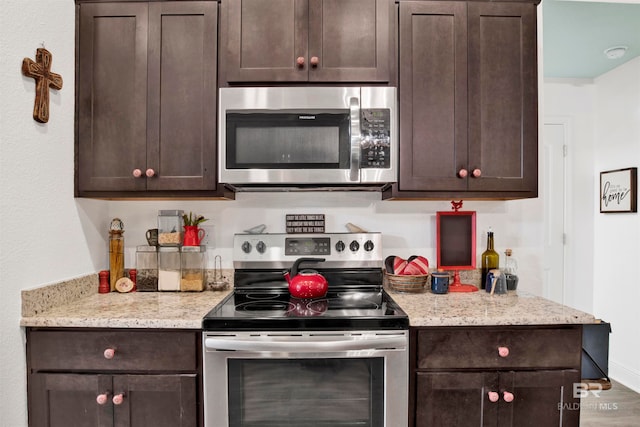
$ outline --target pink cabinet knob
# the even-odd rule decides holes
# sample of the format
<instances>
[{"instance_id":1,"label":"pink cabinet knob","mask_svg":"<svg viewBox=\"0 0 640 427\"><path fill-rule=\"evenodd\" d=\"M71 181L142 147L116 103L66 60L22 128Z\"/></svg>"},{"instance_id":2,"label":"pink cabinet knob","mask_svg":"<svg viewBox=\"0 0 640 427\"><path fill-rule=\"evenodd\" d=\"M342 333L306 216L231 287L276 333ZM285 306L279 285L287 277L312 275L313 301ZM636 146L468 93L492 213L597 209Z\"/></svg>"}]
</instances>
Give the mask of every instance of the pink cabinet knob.
<instances>
[{"instance_id":1,"label":"pink cabinet knob","mask_svg":"<svg viewBox=\"0 0 640 427\"><path fill-rule=\"evenodd\" d=\"M305 58L301 56L298 56L296 60L296 65L297 63L298 67L303 67L305 63Z\"/></svg>"},{"instance_id":2,"label":"pink cabinet knob","mask_svg":"<svg viewBox=\"0 0 640 427\"><path fill-rule=\"evenodd\" d=\"M103 354L105 359L113 359L115 355L115 349L111 348L108 348L104 350Z\"/></svg>"},{"instance_id":3,"label":"pink cabinet knob","mask_svg":"<svg viewBox=\"0 0 640 427\"><path fill-rule=\"evenodd\" d=\"M119 405L123 403L124 397L123 393L119 393L119 394L113 396L112 401L114 405Z\"/></svg>"},{"instance_id":4,"label":"pink cabinet knob","mask_svg":"<svg viewBox=\"0 0 640 427\"><path fill-rule=\"evenodd\" d=\"M96 397L96 401L99 405L103 405L107 403L108 397L106 393L102 393L104 394L100 394Z\"/></svg>"},{"instance_id":5,"label":"pink cabinet knob","mask_svg":"<svg viewBox=\"0 0 640 427\"><path fill-rule=\"evenodd\" d=\"M132 173L135 178L138 178L142 176L142 172L141 170L136 168L137 169L134 169Z\"/></svg>"},{"instance_id":6,"label":"pink cabinet knob","mask_svg":"<svg viewBox=\"0 0 640 427\"><path fill-rule=\"evenodd\" d=\"M488 397L490 401L495 403L496 402L499 400L499 395L497 392L491 391L489 392L488 393Z\"/></svg>"},{"instance_id":7,"label":"pink cabinet knob","mask_svg":"<svg viewBox=\"0 0 640 427\"><path fill-rule=\"evenodd\" d=\"M509 349L510 348L501 346L502 347L498 347L498 353L500 357L505 358L508 356L509 356Z\"/></svg>"},{"instance_id":8,"label":"pink cabinet knob","mask_svg":"<svg viewBox=\"0 0 640 427\"><path fill-rule=\"evenodd\" d=\"M480 169L474 169L472 173L473 177L478 178L482 175L480 174L482 174Z\"/></svg>"},{"instance_id":9,"label":"pink cabinet knob","mask_svg":"<svg viewBox=\"0 0 640 427\"><path fill-rule=\"evenodd\" d=\"M460 169L460 171L458 173L458 177L462 178L466 178L468 175L468 171L465 169Z\"/></svg>"},{"instance_id":10,"label":"pink cabinet knob","mask_svg":"<svg viewBox=\"0 0 640 427\"><path fill-rule=\"evenodd\" d=\"M312 58L311 56L310 62L311 66L316 67L319 65L319 58L317 56L313 56Z\"/></svg>"},{"instance_id":11,"label":"pink cabinet knob","mask_svg":"<svg viewBox=\"0 0 640 427\"><path fill-rule=\"evenodd\" d=\"M155 171L152 169L150 168L146 170L145 175L150 178L154 176L155 176Z\"/></svg>"},{"instance_id":12,"label":"pink cabinet knob","mask_svg":"<svg viewBox=\"0 0 640 427\"><path fill-rule=\"evenodd\" d=\"M503 393L503 399L504 401L509 403L513 401L514 400L514 396L512 393L505 391Z\"/></svg>"}]
</instances>

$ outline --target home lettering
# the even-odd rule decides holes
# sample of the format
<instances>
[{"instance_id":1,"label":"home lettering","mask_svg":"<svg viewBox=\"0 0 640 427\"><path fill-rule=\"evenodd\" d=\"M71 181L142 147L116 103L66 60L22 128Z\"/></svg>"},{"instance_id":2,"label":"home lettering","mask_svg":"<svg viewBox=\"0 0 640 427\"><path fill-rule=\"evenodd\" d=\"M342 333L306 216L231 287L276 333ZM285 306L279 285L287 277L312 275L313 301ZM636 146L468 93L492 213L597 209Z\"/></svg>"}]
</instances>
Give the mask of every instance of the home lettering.
<instances>
[{"instance_id":1,"label":"home lettering","mask_svg":"<svg viewBox=\"0 0 640 427\"><path fill-rule=\"evenodd\" d=\"M604 202L605 206L608 206L610 202L616 202L619 206L621 203L630 192L630 189L626 189L617 187L613 190L610 189L611 185L610 181L605 181L602 195L602 199Z\"/></svg>"}]
</instances>

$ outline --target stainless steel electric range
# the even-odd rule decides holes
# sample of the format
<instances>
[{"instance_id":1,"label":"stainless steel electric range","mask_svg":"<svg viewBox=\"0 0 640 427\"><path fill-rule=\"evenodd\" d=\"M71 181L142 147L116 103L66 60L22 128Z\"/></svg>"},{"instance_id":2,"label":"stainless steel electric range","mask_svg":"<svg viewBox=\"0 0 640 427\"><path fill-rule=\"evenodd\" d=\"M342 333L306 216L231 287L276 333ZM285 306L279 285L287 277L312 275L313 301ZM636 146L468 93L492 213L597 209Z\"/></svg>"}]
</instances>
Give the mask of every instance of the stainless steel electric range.
<instances>
[{"instance_id":1,"label":"stainless steel electric range","mask_svg":"<svg viewBox=\"0 0 640 427\"><path fill-rule=\"evenodd\" d=\"M284 234L239 234L234 236L234 291L203 319L203 347L205 422L206 427L335 426L403 427L407 424L408 374L408 317L384 290L382 284L382 238L380 233L333 233L300 235ZM325 260L312 267L329 281L326 297L306 300L290 297L284 274L299 257L319 257Z\"/></svg>"}]
</instances>

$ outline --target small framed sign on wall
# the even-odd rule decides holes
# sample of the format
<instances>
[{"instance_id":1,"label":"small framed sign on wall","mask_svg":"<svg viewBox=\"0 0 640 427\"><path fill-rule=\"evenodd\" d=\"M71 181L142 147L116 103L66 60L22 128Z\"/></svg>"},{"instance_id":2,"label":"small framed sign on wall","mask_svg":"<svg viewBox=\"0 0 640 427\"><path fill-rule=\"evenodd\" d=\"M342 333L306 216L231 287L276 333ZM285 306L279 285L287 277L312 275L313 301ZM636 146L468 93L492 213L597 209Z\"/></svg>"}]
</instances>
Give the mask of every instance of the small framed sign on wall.
<instances>
[{"instance_id":1,"label":"small framed sign on wall","mask_svg":"<svg viewBox=\"0 0 640 427\"><path fill-rule=\"evenodd\" d=\"M637 212L637 167L600 172L600 213L629 212Z\"/></svg>"}]
</instances>

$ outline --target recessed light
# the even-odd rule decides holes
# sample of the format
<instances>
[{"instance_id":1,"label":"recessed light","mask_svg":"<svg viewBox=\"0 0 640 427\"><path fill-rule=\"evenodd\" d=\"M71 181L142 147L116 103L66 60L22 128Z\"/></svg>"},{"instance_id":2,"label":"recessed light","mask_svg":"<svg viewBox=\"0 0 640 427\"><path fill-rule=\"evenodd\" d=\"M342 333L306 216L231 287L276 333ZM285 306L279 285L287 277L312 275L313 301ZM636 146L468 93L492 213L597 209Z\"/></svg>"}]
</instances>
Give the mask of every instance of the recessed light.
<instances>
[{"instance_id":1,"label":"recessed light","mask_svg":"<svg viewBox=\"0 0 640 427\"><path fill-rule=\"evenodd\" d=\"M613 46L615 47L611 47L604 50L604 53L608 59L618 59L624 56L628 48L627 46Z\"/></svg>"}]
</instances>

